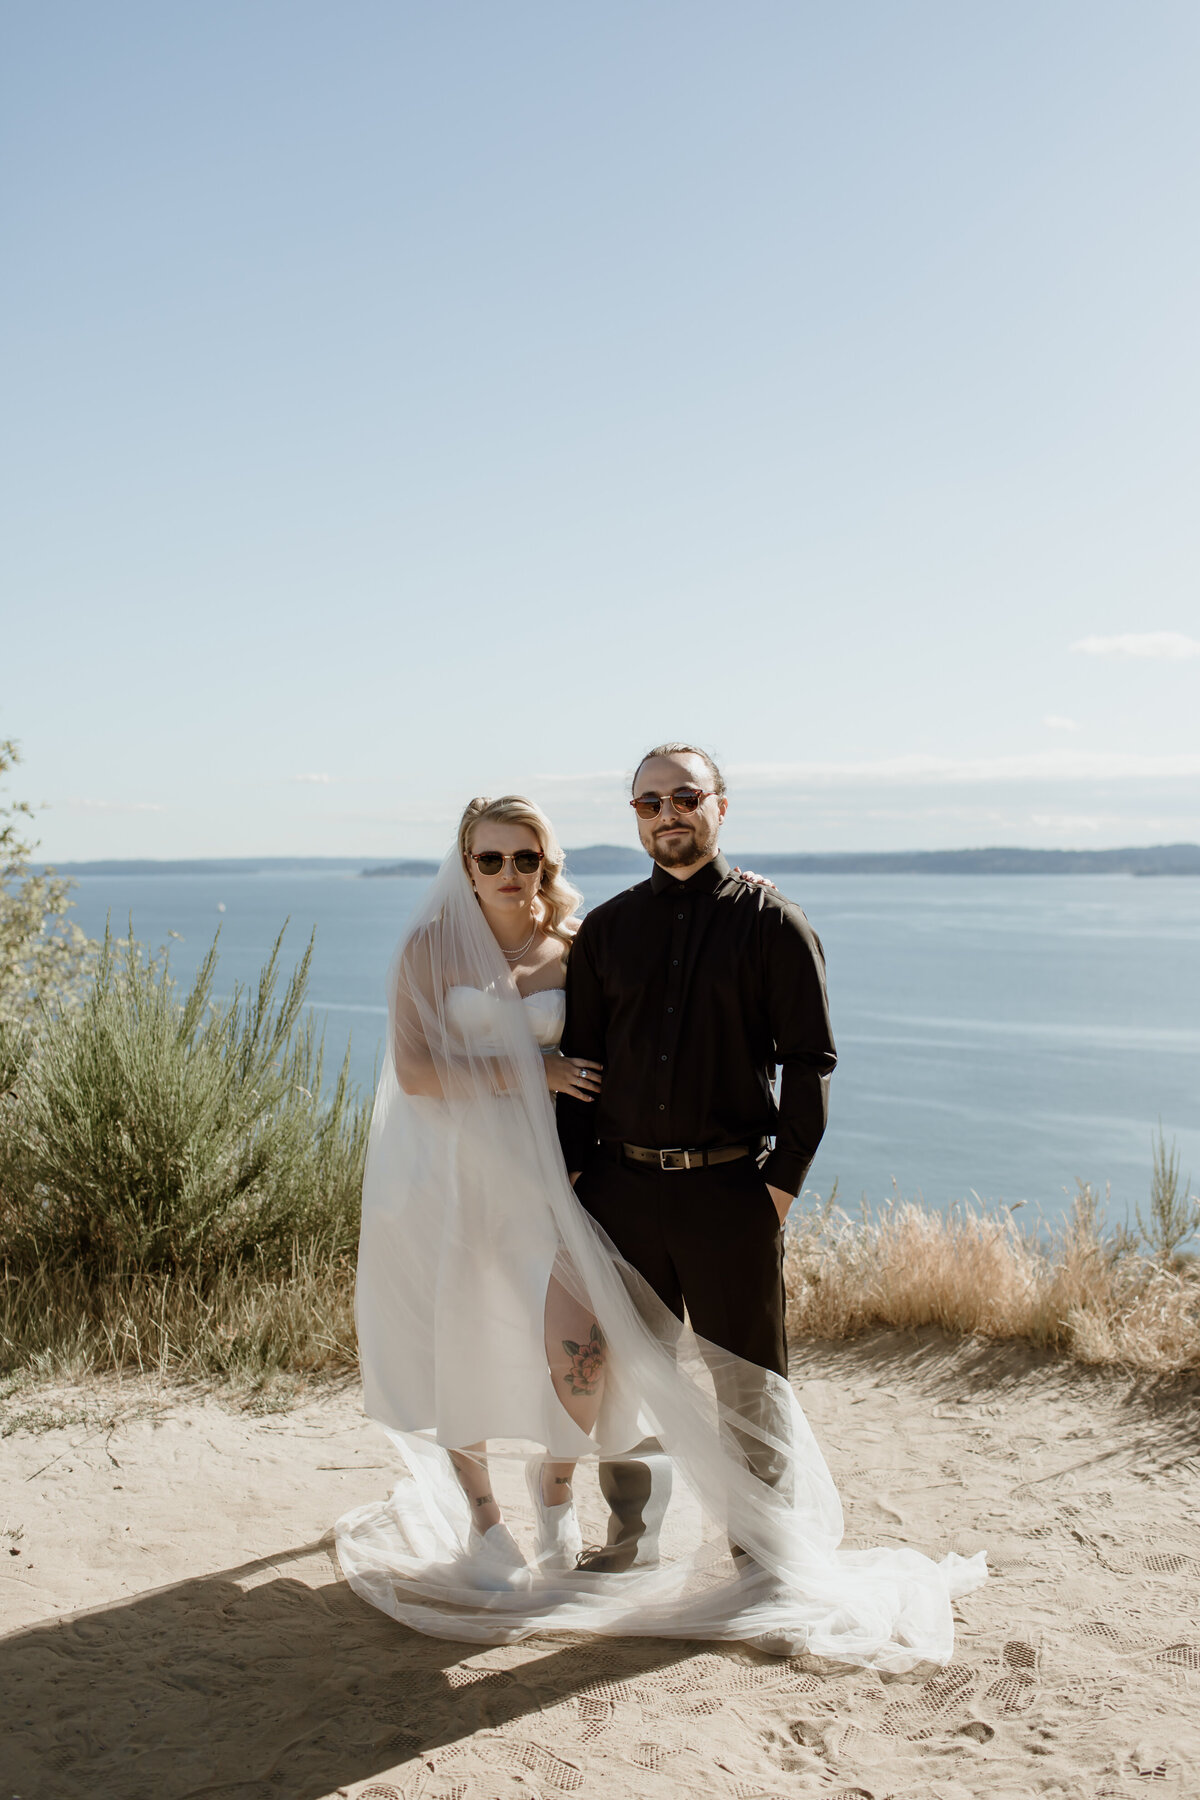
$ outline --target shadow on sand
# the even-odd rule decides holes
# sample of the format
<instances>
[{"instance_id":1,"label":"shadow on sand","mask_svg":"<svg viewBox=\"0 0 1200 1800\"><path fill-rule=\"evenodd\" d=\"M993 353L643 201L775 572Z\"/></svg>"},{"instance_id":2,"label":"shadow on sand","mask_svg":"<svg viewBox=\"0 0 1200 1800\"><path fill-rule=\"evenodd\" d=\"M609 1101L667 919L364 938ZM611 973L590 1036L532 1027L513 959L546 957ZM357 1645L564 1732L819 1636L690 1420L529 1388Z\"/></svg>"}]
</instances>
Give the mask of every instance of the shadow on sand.
<instances>
[{"instance_id":1,"label":"shadow on sand","mask_svg":"<svg viewBox=\"0 0 1200 1800\"><path fill-rule=\"evenodd\" d=\"M328 1539L280 1555L145 1593L129 1601L50 1620L0 1639L0 1794L7 1800L313 1800L423 1756L484 1728L503 1726L599 1683L627 1680L687 1659L698 1646L666 1641L538 1640L542 1654L510 1671L465 1667L488 1647L431 1639L406 1630L367 1606L338 1578L315 1587L284 1573L288 1564L329 1553Z\"/></svg>"}]
</instances>

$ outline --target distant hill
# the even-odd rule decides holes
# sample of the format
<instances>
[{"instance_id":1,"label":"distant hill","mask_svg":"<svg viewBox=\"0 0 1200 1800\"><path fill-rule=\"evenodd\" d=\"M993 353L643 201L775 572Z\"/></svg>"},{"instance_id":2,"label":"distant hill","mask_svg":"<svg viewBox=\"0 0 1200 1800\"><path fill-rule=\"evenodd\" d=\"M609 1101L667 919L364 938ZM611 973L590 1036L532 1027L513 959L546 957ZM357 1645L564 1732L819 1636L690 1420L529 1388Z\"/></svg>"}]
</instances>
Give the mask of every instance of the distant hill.
<instances>
[{"instance_id":1,"label":"distant hill","mask_svg":"<svg viewBox=\"0 0 1200 1800\"><path fill-rule=\"evenodd\" d=\"M645 851L606 844L565 851L567 875L610 874L641 874L647 871L649 864ZM440 864L418 859L410 859L377 867L364 867L360 872L365 876L402 877L429 876L435 873Z\"/></svg>"},{"instance_id":2,"label":"distant hill","mask_svg":"<svg viewBox=\"0 0 1200 1800\"><path fill-rule=\"evenodd\" d=\"M1200 876L1200 845L1183 844L1103 850L1064 850L999 847L960 850L864 853L728 852L730 862L769 875L824 874L1122 874L1147 877L1181 875ZM367 877L430 878L440 866L438 860L415 858L391 862L342 857L264 857L248 858L155 860L145 859L72 862L53 865L65 876L142 875L221 875L355 873ZM644 851L629 846L593 845L566 851L568 875L644 875L650 866Z\"/></svg>"},{"instance_id":3,"label":"distant hill","mask_svg":"<svg viewBox=\"0 0 1200 1800\"><path fill-rule=\"evenodd\" d=\"M565 851L567 875L608 874L646 874L649 869L649 859L643 850L625 846L597 845Z\"/></svg>"},{"instance_id":4,"label":"distant hill","mask_svg":"<svg viewBox=\"0 0 1200 1800\"><path fill-rule=\"evenodd\" d=\"M254 857L250 858L146 859L112 859L55 863L57 872L65 876L124 875L217 875L228 876L266 874L353 872L375 872L364 869L362 857ZM439 865L431 863L426 866L433 871Z\"/></svg>"},{"instance_id":5,"label":"distant hill","mask_svg":"<svg viewBox=\"0 0 1200 1800\"><path fill-rule=\"evenodd\" d=\"M363 877L432 877L437 871L439 864L435 861L420 859L408 859L395 863L372 867L364 867L359 871Z\"/></svg>"},{"instance_id":6,"label":"distant hill","mask_svg":"<svg viewBox=\"0 0 1200 1800\"><path fill-rule=\"evenodd\" d=\"M780 852L728 853L730 863L768 875L833 874L1062 874L1200 875L1200 845L1178 845L1091 851L1026 849L1013 846L949 851L809 854ZM646 853L628 846L596 845L566 851L567 876L608 875L644 876L650 868ZM364 875L432 875L438 865L414 860L361 870Z\"/></svg>"},{"instance_id":7,"label":"distant hill","mask_svg":"<svg viewBox=\"0 0 1200 1800\"><path fill-rule=\"evenodd\" d=\"M1065 850L998 847L949 851L813 854L767 852L730 855L729 861L765 874L1129 874L1138 876L1200 875L1200 845L1179 845L1101 850Z\"/></svg>"}]
</instances>

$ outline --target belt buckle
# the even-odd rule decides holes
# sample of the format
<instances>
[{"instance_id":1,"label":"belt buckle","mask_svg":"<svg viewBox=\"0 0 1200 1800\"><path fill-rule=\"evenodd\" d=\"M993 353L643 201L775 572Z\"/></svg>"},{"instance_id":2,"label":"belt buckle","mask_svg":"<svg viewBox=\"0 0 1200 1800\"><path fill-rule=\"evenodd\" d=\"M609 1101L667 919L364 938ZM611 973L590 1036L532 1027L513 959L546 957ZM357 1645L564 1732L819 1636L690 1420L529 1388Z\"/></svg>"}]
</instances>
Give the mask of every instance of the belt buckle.
<instances>
[{"instance_id":1,"label":"belt buckle","mask_svg":"<svg viewBox=\"0 0 1200 1800\"><path fill-rule=\"evenodd\" d=\"M689 1152L681 1147L673 1147L659 1150L660 1167L663 1171L676 1172L690 1170L691 1165ZM682 1158L682 1162L667 1162L668 1157Z\"/></svg>"}]
</instances>

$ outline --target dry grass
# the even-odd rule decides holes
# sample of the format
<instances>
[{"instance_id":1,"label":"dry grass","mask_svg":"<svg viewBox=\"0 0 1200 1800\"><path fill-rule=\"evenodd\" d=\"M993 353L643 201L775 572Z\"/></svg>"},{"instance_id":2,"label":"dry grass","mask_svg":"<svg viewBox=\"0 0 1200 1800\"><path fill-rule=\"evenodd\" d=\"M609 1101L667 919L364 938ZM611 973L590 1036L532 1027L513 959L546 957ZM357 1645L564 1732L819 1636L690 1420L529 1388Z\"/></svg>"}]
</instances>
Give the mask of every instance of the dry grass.
<instances>
[{"instance_id":1,"label":"dry grass","mask_svg":"<svg viewBox=\"0 0 1200 1800\"><path fill-rule=\"evenodd\" d=\"M353 1312L353 1264L343 1253L297 1244L288 1263L257 1264L239 1258L208 1268L120 1272L98 1279L79 1268L47 1267L32 1273L0 1272L0 1365L22 1380L69 1381L111 1371L184 1379L213 1379L243 1387L257 1387L279 1375L325 1376L353 1369L357 1360Z\"/></svg>"},{"instance_id":2,"label":"dry grass","mask_svg":"<svg viewBox=\"0 0 1200 1800\"><path fill-rule=\"evenodd\" d=\"M1084 1186L1066 1223L1045 1239L1019 1229L1010 1212L991 1213L982 1206L958 1206L945 1215L908 1202L895 1202L854 1221L832 1206L806 1216L789 1234L785 1258L789 1336L837 1339L876 1327L911 1329L933 1324L954 1335L1030 1341L1091 1365L1110 1365L1163 1373L1200 1369L1200 1269L1194 1260L1143 1256L1126 1230L1105 1231L1095 1195Z\"/></svg>"},{"instance_id":3,"label":"dry grass","mask_svg":"<svg viewBox=\"0 0 1200 1800\"><path fill-rule=\"evenodd\" d=\"M854 1221L833 1207L806 1212L789 1233L785 1262L790 1337L840 1339L878 1327L913 1329L934 1324L952 1335L1030 1341L1086 1363L1165 1373L1200 1369L1200 1266L1177 1259L1170 1265L1140 1253L1125 1231L1105 1232L1094 1196L1084 1188L1068 1221L1048 1240L1020 1231L1011 1216L968 1205L944 1214L899 1201ZM248 1391L351 1372L355 1365L352 1259L343 1252L297 1241L285 1262L231 1258L215 1266L88 1276L78 1266L0 1273L0 1365L21 1384L72 1380L111 1372L210 1380Z\"/></svg>"}]
</instances>

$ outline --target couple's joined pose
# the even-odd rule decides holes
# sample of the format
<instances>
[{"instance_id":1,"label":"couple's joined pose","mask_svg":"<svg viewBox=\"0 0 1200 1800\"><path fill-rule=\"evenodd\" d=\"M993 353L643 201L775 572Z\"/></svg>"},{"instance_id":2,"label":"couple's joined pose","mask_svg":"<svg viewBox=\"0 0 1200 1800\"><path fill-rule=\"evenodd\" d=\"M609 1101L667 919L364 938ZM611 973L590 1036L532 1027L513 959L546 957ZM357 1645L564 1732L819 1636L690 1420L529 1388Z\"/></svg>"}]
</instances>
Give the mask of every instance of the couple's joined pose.
<instances>
[{"instance_id":1,"label":"couple's joined pose","mask_svg":"<svg viewBox=\"0 0 1200 1800\"><path fill-rule=\"evenodd\" d=\"M717 764L695 747L668 743L648 753L635 772L632 799L652 875L578 920L558 841L540 808L516 796L470 803L451 851L393 961L389 981L389 1050L376 1098L364 1186L356 1310L366 1412L387 1429L406 1467L390 1499L350 1512L337 1524L338 1557L357 1592L404 1623L434 1635L496 1643L551 1629L749 1641L778 1655L801 1651L896 1672L952 1653L951 1599L985 1579L984 1557L931 1559L905 1547L844 1551L839 1496L786 1376L781 1227L823 1133L833 1052L820 945L800 910L769 886L729 868L717 845L727 803ZM581 1460L597 1468L603 1541L584 1549L573 1490Z\"/></svg>"}]
</instances>

